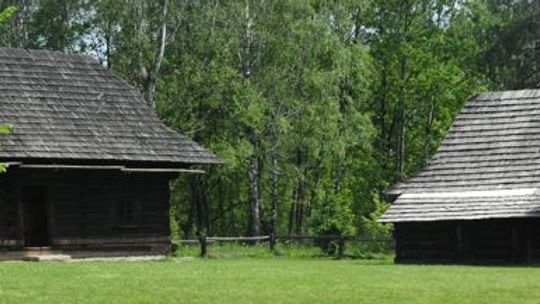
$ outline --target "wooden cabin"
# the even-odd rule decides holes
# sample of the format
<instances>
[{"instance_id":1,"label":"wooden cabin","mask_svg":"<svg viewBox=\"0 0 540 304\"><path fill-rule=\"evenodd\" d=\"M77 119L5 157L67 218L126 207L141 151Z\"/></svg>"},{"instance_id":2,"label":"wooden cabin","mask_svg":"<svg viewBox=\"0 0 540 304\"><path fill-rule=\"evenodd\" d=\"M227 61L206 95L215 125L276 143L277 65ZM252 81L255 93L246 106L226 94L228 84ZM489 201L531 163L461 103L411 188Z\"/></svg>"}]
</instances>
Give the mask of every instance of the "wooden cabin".
<instances>
[{"instance_id":1,"label":"wooden cabin","mask_svg":"<svg viewBox=\"0 0 540 304\"><path fill-rule=\"evenodd\" d=\"M133 255L164 254L170 251L169 207L169 181L184 172L193 172L193 165L218 163L219 159L193 141L165 126L147 106L136 90L90 57L57 52L10 49L2 48L0 52L0 123L12 125L9 135L0 135L0 161L9 165L6 172L0 175L0 258L11 257L29 247L35 250L51 250L78 257L118 255Z\"/></svg>"},{"instance_id":2,"label":"wooden cabin","mask_svg":"<svg viewBox=\"0 0 540 304\"><path fill-rule=\"evenodd\" d=\"M540 261L540 90L519 90L521 91L489 92L471 98L458 116L432 161L423 169L408 179L388 189L387 193L396 199L381 219L382 222L394 223L394 235L396 242L396 262L492 263L523 263Z\"/></svg>"}]
</instances>

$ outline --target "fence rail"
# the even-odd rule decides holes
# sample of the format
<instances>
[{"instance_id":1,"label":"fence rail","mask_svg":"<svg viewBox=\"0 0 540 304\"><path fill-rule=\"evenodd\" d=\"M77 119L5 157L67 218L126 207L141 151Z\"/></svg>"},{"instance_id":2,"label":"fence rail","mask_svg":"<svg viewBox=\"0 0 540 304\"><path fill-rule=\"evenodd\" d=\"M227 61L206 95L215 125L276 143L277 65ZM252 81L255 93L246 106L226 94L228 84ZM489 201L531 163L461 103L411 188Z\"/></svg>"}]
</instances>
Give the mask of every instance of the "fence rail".
<instances>
[{"instance_id":1,"label":"fence rail","mask_svg":"<svg viewBox=\"0 0 540 304\"><path fill-rule=\"evenodd\" d=\"M275 245L278 242L295 241L335 241L337 245L337 253L338 257L343 257L345 254L345 247L347 242L376 242L389 243L394 241L391 239L385 239L353 237L336 235L307 236L303 235L278 236L274 237L270 235L266 235L262 236L240 237L214 237L202 236L197 239L188 239L174 240L172 243L177 246L182 245L192 245L199 244L200 248L200 257L208 257L208 245L213 243L228 242L244 242L249 243L268 242L270 250L273 250Z\"/></svg>"}]
</instances>

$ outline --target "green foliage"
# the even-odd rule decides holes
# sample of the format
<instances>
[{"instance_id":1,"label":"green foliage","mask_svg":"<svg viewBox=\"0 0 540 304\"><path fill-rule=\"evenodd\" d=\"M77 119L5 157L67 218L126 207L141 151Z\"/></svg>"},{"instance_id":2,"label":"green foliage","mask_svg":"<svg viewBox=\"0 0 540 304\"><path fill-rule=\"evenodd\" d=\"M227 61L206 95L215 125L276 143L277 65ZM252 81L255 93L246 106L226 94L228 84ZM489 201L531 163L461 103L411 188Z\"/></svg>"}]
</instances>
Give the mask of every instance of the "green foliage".
<instances>
[{"instance_id":1,"label":"green foliage","mask_svg":"<svg viewBox=\"0 0 540 304\"><path fill-rule=\"evenodd\" d=\"M195 206L188 204L194 192L207 191L207 200L217 202L208 207L217 218L218 234L243 234L245 219L239 223L237 219L246 217L249 213L248 161L253 155L263 163L260 178L263 202L270 201L270 175L272 171L271 152L277 155L277 169L281 172L277 190L280 202L280 219L287 218L288 208L294 204L314 204L322 173L340 175L339 184L349 183L352 176L343 166L365 163L352 161L353 157L364 157L369 154L370 141L374 133L368 115L365 111L370 70L369 57L366 47L335 35L351 24L345 15L341 28L332 28L328 21L332 13L331 6L319 6L317 11L309 4L277 2L250 6L247 21L245 4L231 3L212 6L200 4L189 7L191 13L182 15L183 21L194 26L171 42L178 47L169 52L157 100L157 112L166 122L212 149L226 161L226 166L212 169L204 183L213 189L194 189L190 183L180 183L174 199L181 205L179 215L181 222L187 224L186 230L195 230L196 222L189 222L189 215ZM308 213L298 214L303 226L297 228L305 232ZM278 233L287 231L287 222L281 219ZM251 43L252 49L246 54L244 43ZM263 213L271 213L267 204L263 206ZM253 24L246 39L246 25ZM234 214L222 211L233 209ZM344 160L334 163L335 158Z\"/></svg>"},{"instance_id":2,"label":"green foliage","mask_svg":"<svg viewBox=\"0 0 540 304\"><path fill-rule=\"evenodd\" d=\"M327 186L317 192L317 199L318 205L314 206L314 210L311 219L312 234L322 236L331 235L347 237L355 235L356 231L354 224L354 220L355 216L352 209L353 197L350 190L335 191L331 186ZM332 255L336 255L339 245L337 240L323 240L316 241L316 245L320 247L325 254Z\"/></svg>"},{"instance_id":3,"label":"green foliage","mask_svg":"<svg viewBox=\"0 0 540 304\"><path fill-rule=\"evenodd\" d=\"M369 239L385 240L391 238L392 230L392 226L387 224L382 224L378 222L381 215L388 209L389 205L380 199L378 195L374 193L374 202L375 208L372 212L367 215L361 217L362 225L362 237Z\"/></svg>"},{"instance_id":4,"label":"green foliage","mask_svg":"<svg viewBox=\"0 0 540 304\"><path fill-rule=\"evenodd\" d=\"M351 236L355 234L356 230L354 225L354 214L352 211L352 193L349 191L341 191L341 193L336 193L336 191L329 190L325 191L321 190L318 194L318 201L321 206L315 206L314 214L312 216L312 230L315 235L330 235Z\"/></svg>"},{"instance_id":5,"label":"green foliage","mask_svg":"<svg viewBox=\"0 0 540 304\"><path fill-rule=\"evenodd\" d=\"M7 21L14 15L17 10L16 6L8 6L8 7L3 9L0 13L0 23L3 23Z\"/></svg>"},{"instance_id":6,"label":"green foliage","mask_svg":"<svg viewBox=\"0 0 540 304\"><path fill-rule=\"evenodd\" d=\"M369 24L375 29L367 36L371 44L371 52L378 66L379 78L372 83L375 93L374 122L380 133L377 139L376 148L380 155L378 159L385 173L383 178L392 182L399 181L429 161L464 101L475 92L484 89L482 85L482 75L475 72L470 59L479 56L484 47L477 44L467 27L471 17L463 18L467 6L462 6L454 1L439 0L435 1L417 0L406 2L389 0L375 3L368 16Z\"/></svg>"},{"instance_id":7,"label":"green foliage","mask_svg":"<svg viewBox=\"0 0 540 304\"><path fill-rule=\"evenodd\" d=\"M5 135L9 134L12 130L13 126L9 124L2 124L4 125L0 125L0 135Z\"/></svg>"},{"instance_id":8,"label":"green foliage","mask_svg":"<svg viewBox=\"0 0 540 304\"><path fill-rule=\"evenodd\" d=\"M2 124L4 125L0 125L0 136L9 134L10 133L12 129L12 125L6 124ZM7 171L8 165L4 164L5 163L0 163L0 173L4 173Z\"/></svg>"},{"instance_id":9,"label":"green foliage","mask_svg":"<svg viewBox=\"0 0 540 304\"><path fill-rule=\"evenodd\" d=\"M10 19L17 10L15 6L7 6L9 7L3 9L0 13L0 24L4 23ZM2 124L4 125L0 125L0 136L5 135L10 133L12 129L12 126L8 124ZM0 173L5 173L7 169L7 165L3 163L0 163Z\"/></svg>"}]
</instances>

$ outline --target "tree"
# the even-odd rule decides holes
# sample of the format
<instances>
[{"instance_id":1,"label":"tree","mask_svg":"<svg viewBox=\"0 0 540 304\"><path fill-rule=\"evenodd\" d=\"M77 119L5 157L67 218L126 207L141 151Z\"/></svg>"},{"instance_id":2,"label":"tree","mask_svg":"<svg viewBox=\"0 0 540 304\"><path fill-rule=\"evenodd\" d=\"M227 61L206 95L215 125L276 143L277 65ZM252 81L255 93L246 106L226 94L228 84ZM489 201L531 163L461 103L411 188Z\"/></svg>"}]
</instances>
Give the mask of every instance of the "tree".
<instances>
[{"instance_id":1,"label":"tree","mask_svg":"<svg viewBox=\"0 0 540 304\"><path fill-rule=\"evenodd\" d=\"M373 27L373 31L369 33L368 40L379 71L379 79L374 83L375 97L373 105L374 116L373 120L379 132L376 148L382 156L379 160L391 183L401 180L420 166L427 163L430 159L464 100L474 92L481 89L482 78L468 70L468 59L478 55L478 49L470 44L472 37L459 35L462 26L466 26L462 19L469 8L465 3L444 0L434 1L420 0L398 1L388 0L379 2L371 11L369 24Z\"/></svg>"},{"instance_id":2,"label":"tree","mask_svg":"<svg viewBox=\"0 0 540 304\"><path fill-rule=\"evenodd\" d=\"M7 22L13 15L16 11L16 7L12 6L8 6L7 8L3 9L0 13L0 24ZM0 125L0 135L5 135L10 133L12 128L12 126L8 124L4 124ZM7 165L3 163L0 163L0 173L4 173L7 169Z\"/></svg>"}]
</instances>

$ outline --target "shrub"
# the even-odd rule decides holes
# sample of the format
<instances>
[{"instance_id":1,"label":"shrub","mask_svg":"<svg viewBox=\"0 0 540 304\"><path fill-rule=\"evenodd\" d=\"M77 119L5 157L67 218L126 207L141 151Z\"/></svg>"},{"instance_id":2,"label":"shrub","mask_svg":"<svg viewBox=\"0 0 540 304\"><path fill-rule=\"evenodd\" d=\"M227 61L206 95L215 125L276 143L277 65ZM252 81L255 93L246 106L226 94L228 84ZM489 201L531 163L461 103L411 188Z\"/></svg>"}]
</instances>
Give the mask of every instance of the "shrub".
<instances>
[{"instance_id":1,"label":"shrub","mask_svg":"<svg viewBox=\"0 0 540 304\"><path fill-rule=\"evenodd\" d=\"M355 235L356 231L354 224L354 214L352 208L353 197L350 189L346 189L339 192L331 190L320 193L317 201L320 202L311 218L311 225L313 234L320 236L329 235L336 235L345 237ZM325 254L334 255L337 253L338 245L338 240L323 240L315 241L316 246L320 247Z\"/></svg>"}]
</instances>

